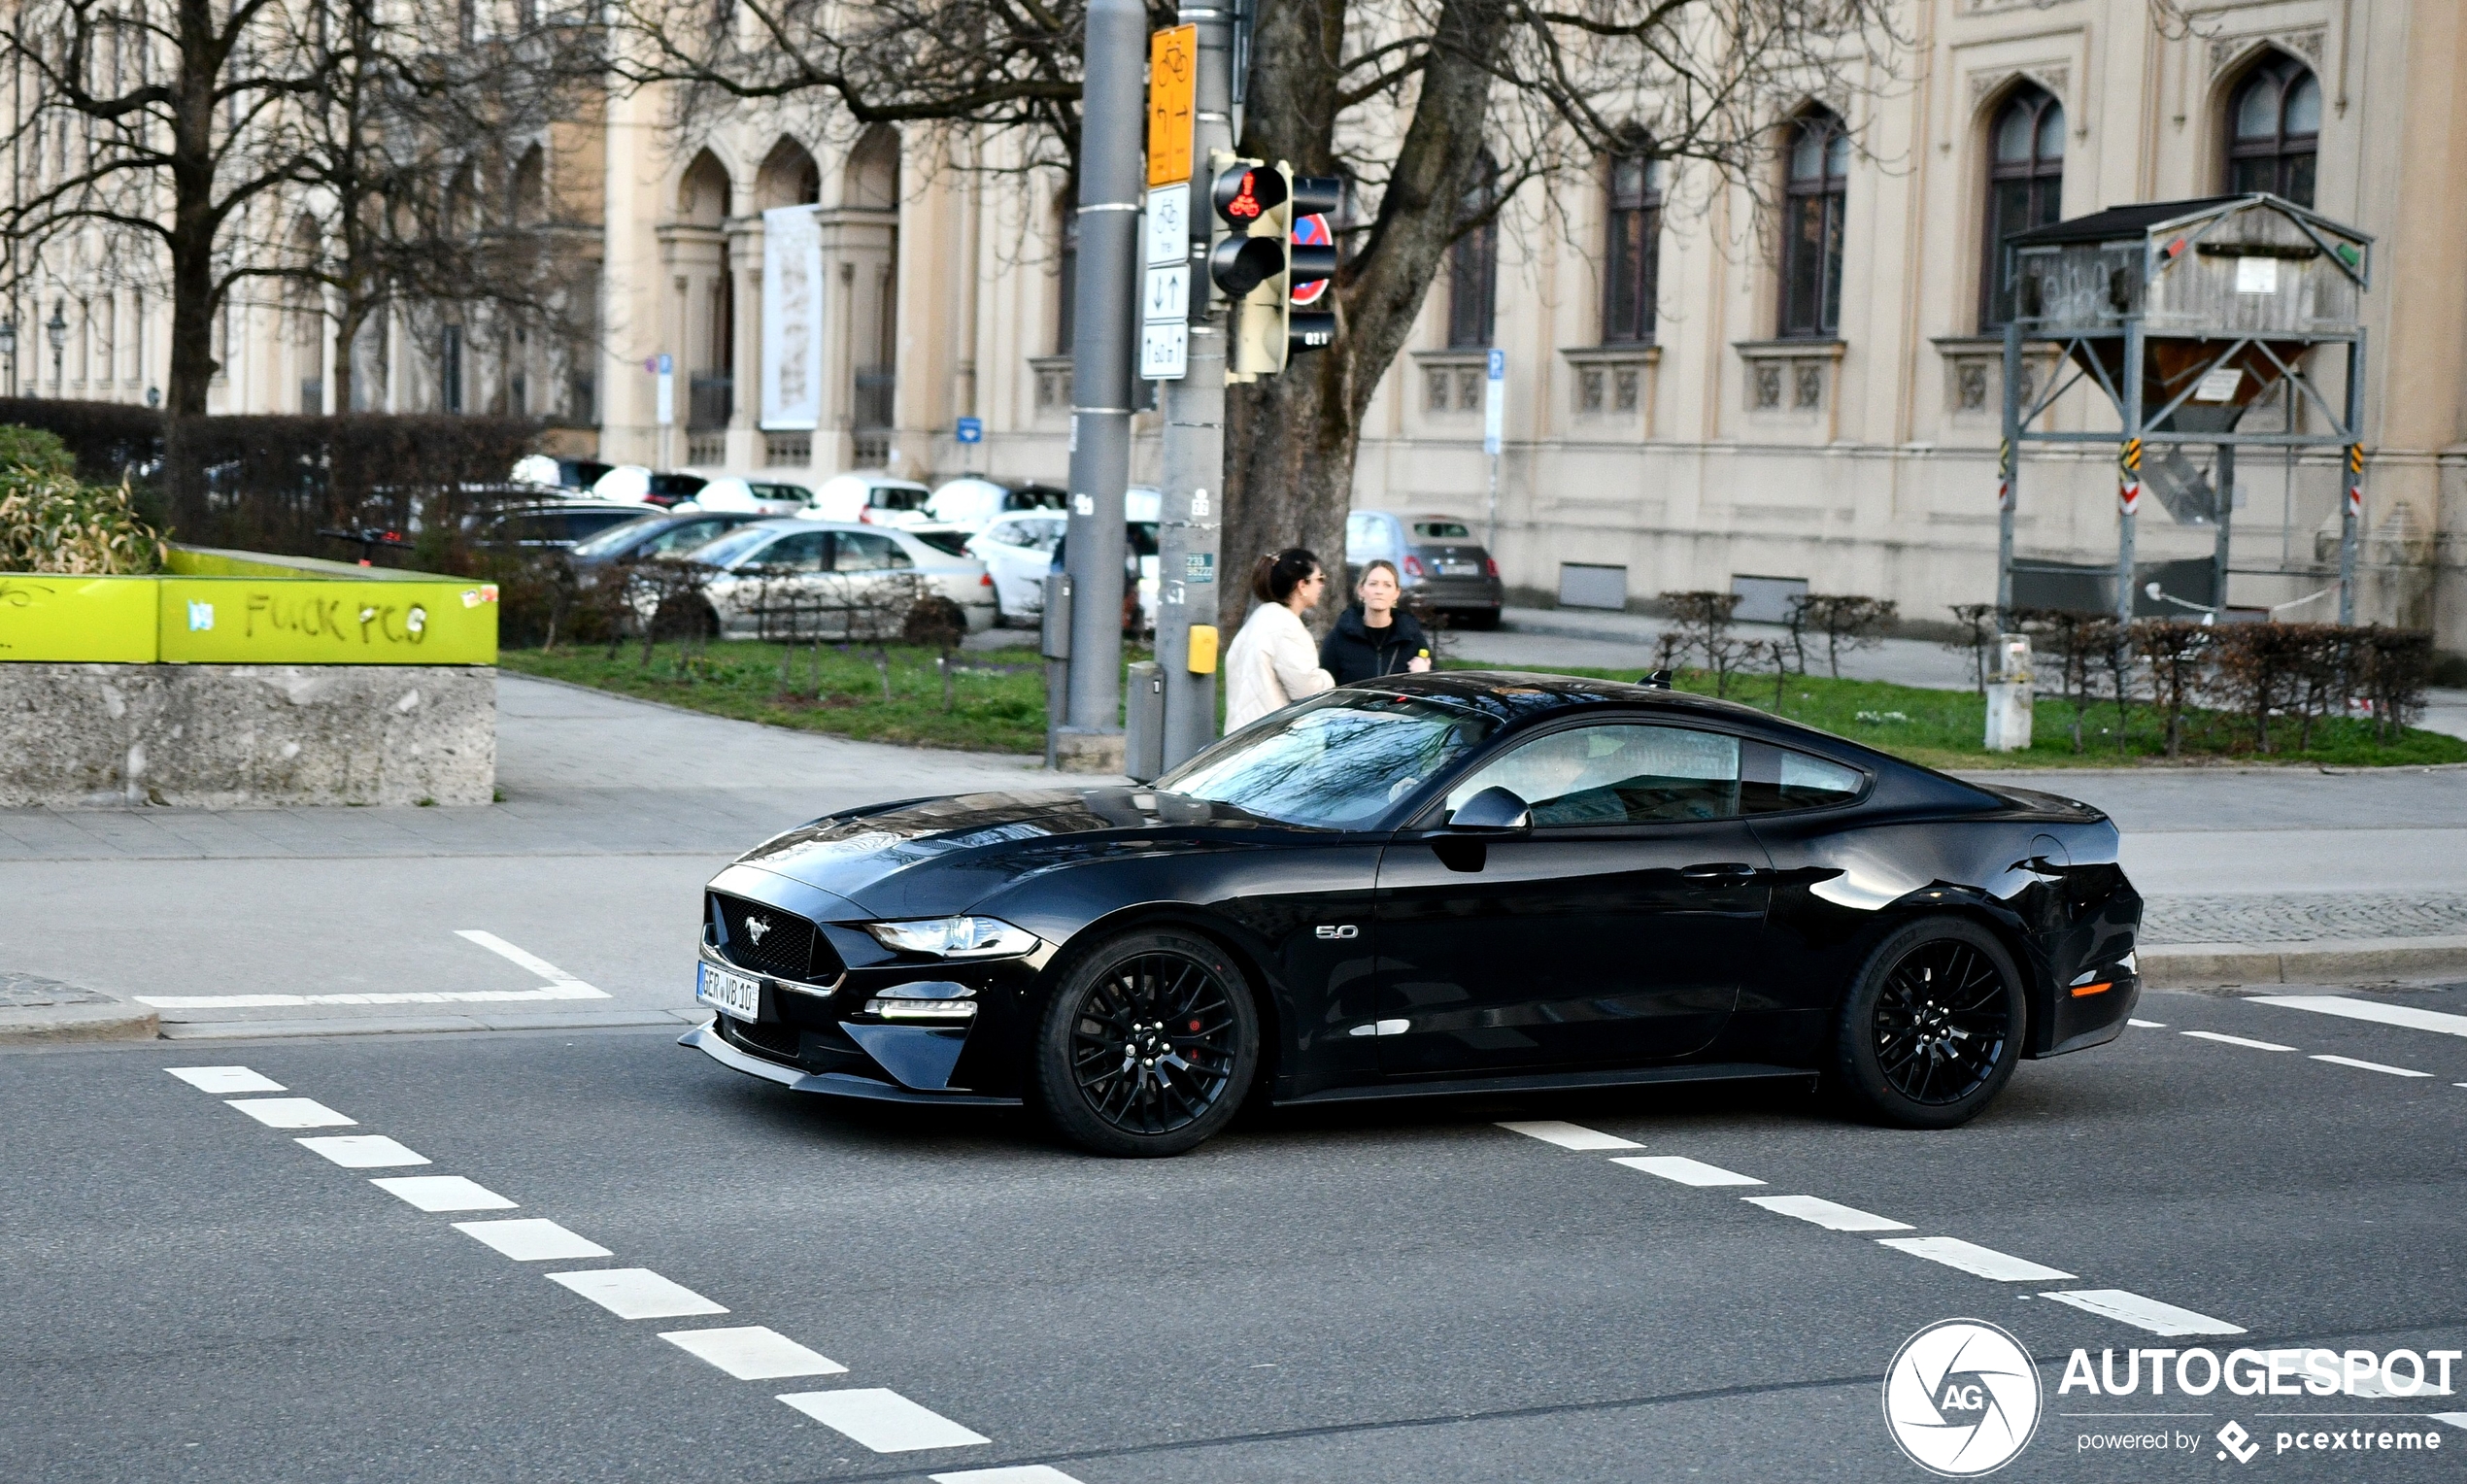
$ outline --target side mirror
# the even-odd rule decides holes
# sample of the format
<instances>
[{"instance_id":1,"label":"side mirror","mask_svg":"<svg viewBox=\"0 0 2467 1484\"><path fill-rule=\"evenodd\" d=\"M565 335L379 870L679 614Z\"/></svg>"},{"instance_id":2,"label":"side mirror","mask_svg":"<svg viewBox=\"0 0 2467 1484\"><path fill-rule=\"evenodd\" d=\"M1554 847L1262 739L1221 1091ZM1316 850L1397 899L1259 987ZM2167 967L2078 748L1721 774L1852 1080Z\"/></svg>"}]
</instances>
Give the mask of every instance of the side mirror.
<instances>
[{"instance_id":1,"label":"side mirror","mask_svg":"<svg viewBox=\"0 0 2467 1484\"><path fill-rule=\"evenodd\" d=\"M1448 828L1467 831L1504 832L1528 829L1531 825L1530 810L1525 800L1508 789L1494 786L1476 793L1451 815L1447 822Z\"/></svg>"}]
</instances>

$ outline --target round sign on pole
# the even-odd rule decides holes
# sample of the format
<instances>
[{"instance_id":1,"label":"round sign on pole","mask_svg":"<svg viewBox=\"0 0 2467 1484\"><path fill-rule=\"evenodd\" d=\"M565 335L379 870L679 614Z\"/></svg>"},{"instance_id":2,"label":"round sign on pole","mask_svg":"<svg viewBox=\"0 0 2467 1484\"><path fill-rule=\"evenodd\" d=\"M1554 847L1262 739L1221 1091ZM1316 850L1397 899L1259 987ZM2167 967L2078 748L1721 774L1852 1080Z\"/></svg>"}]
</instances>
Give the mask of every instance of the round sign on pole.
<instances>
[{"instance_id":1,"label":"round sign on pole","mask_svg":"<svg viewBox=\"0 0 2467 1484\"><path fill-rule=\"evenodd\" d=\"M1335 240L1330 224L1324 214L1311 214L1296 219L1291 230L1291 241L1297 246L1334 246ZM1315 306L1328 291L1331 281L1321 280L1296 287L1291 293L1291 303L1296 307Z\"/></svg>"}]
</instances>

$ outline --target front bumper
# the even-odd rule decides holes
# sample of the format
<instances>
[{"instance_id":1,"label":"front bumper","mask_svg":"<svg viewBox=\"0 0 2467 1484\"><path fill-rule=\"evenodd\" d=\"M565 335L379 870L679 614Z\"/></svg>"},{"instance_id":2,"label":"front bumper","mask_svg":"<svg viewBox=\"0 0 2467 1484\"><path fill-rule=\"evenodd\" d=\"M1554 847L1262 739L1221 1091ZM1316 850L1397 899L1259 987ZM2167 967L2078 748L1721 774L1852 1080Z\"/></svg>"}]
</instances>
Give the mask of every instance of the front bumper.
<instances>
[{"instance_id":1,"label":"front bumper","mask_svg":"<svg viewBox=\"0 0 2467 1484\"><path fill-rule=\"evenodd\" d=\"M739 1049L722 1034L718 1022L725 1017L716 1017L713 1023L691 1030L680 1038L679 1044L703 1051L714 1060L734 1070L778 1083L794 1091L885 1102L950 1106L1021 1107L1022 1098L949 1092L924 1092L852 1073L836 1071L815 1073Z\"/></svg>"}]
</instances>

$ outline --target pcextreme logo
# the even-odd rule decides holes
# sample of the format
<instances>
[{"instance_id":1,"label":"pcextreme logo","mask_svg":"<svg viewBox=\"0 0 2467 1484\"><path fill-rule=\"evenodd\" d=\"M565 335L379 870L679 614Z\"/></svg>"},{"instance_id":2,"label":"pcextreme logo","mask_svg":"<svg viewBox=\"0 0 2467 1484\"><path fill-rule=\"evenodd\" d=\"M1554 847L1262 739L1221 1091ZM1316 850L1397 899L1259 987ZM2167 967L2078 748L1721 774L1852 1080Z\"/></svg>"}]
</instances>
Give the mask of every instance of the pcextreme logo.
<instances>
[{"instance_id":1,"label":"pcextreme logo","mask_svg":"<svg viewBox=\"0 0 2467 1484\"><path fill-rule=\"evenodd\" d=\"M1908 1339L1893 1358L1883 1385L1882 1401L1887 1426L1900 1448L1919 1467L1945 1477L1970 1477L1993 1472L2023 1452L2036 1432L2043 1405L2040 1378L2030 1356L2011 1333L1982 1320L1951 1319L1929 1326Z\"/></svg>"}]
</instances>

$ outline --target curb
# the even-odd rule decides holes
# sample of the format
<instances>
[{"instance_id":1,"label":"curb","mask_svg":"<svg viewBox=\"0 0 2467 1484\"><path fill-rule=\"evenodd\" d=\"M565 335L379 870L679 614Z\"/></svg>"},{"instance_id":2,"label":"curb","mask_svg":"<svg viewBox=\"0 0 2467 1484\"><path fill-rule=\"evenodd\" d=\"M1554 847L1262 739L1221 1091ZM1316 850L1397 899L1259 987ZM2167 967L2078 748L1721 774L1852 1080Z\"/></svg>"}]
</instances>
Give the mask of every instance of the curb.
<instances>
[{"instance_id":1,"label":"curb","mask_svg":"<svg viewBox=\"0 0 2467 1484\"><path fill-rule=\"evenodd\" d=\"M2271 983L2318 984L2467 974L2467 936L2293 941L2277 943L2145 945L2139 951L2145 983L2161 988Z\"/></svg>"},{"instance_id":2,"label":"curb","mask_svg":"<svg viewBox=\"0 0 2467 1484\"><path fill-rule=\"evenodd\" d=\"M115 1002L16 1007L0 1011L0 1045L50 1044L90 1041L154 1039L160 1035L159 1018L154 1010Z\"/></svg>"}]
</instances>

